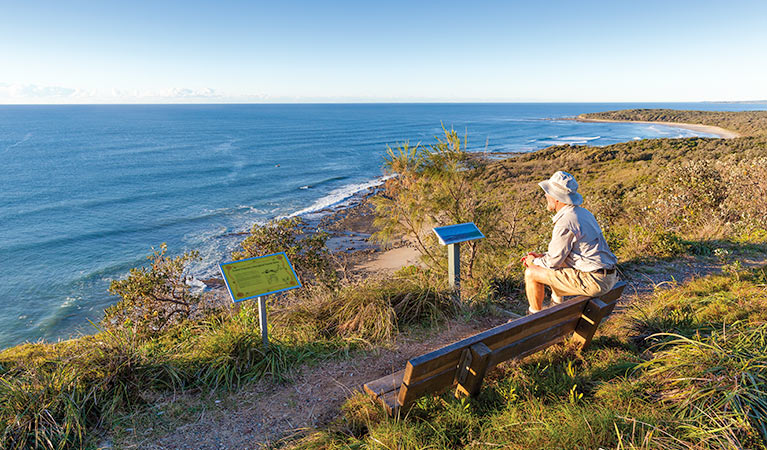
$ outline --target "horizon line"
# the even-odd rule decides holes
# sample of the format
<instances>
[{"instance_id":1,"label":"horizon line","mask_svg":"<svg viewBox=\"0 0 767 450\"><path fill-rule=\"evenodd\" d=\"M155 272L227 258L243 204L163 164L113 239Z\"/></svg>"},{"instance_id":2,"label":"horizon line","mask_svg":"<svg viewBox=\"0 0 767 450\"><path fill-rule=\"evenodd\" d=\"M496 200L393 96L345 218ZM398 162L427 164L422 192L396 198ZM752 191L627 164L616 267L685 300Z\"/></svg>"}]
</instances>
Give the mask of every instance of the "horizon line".
<instances>
[{"instance_id":1,"label":"horizon line","mask_svg":"<svg viewBox=\"0 0 767 450\"><path fill-rule=\"evenodd\" d=\"M268 102L148 102L106 103L0 103L0 106L159 106L166 105L170 106L193 105L306 105L313 104L317 105L368 104L490 104L607 104L642 103L646 104L659 103L671 104L680 103L723 104L767 104L767 99L761 100L694 100L690 101L676 100L671 101L665 100L638 101L634 100L606 101L556 101L552 100L530 101L489 101L485 100L473 101L464 100L446 101L324 101L290 101Z\"/></svg>"}]
</instances>

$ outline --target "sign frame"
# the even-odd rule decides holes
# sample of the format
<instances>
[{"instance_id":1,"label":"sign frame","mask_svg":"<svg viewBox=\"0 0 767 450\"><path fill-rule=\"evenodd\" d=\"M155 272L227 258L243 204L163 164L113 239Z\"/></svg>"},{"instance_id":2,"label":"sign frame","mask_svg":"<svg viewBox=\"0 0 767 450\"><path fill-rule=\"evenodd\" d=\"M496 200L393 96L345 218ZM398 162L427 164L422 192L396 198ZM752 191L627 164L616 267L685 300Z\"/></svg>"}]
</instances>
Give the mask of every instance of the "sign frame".
<instances>
[{"instance_id":1,"label":"sign frame","mask_svg":"<svg viewBox=\"0 0 767 450\"><path fill-rule=\"evenodd\" d=\"M435 234L436 234L439 240L440 244L445 245L457 244L457 243L486 238L484 235L473 222L464 223L432 228ZM443 231L450 231L462 227L468 228L465 234L470 232L475 233L472 237L455 239L449 239L449 235L444 236L440 233Z\"/></svg>"},{"instance_id":2,"label":"sign frame","mask_svg":"<svg viewBox=\"0 0 767 450\"><path fill-rule=\"evenodd\" d=\"M302 287L301 281L298 277L292 264L284 251L281 252L234 261L219 264L219 268L223 279L232 300L236 303L247 300L260 297L285 291ZM278 256L276 255L282 255L290 268L294 279L296 281L297 285L281 289L266 292L239 299L235 299L232 289L224 272L224 266L239 263L246 261L260 259L268 257Z\"/></svg>"}]
</instances>

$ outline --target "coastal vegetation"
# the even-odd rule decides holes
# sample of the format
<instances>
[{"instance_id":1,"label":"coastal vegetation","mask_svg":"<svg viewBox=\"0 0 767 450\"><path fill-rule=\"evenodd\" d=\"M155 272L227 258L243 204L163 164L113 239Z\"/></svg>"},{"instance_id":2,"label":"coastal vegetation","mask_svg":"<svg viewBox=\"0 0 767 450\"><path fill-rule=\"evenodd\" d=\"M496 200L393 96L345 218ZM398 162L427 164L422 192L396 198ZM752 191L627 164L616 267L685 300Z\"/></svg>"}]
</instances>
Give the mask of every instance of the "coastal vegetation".
<instances>
[{"instance_id":1,"label":"coastal vegetation","mask_svg":"<svg viewBox=\"0 0 767 450\"><path fill-rule=\"evenodd\" d=\"M328 235L295 218L254 227L232 257L243 258L286 250L307 287L276 296L270 304L271 346L262 348L256 308L246 302L230 307L208 293L196 293L186 281L188 266L197 256L194 251L171 259L164 246L149 255L149 264L112 283L111 290L121 301L108 309L95 334L56 343L27 343L0 352L0 445L4 448L75 448L92 446L127 415L151 408L152 399L167 392L232 390L266 378L288 381L303 366L394 345L397 334L435 330L446 321L491 314L494 305L523 314L522 270L515 261L527 251L545 248L550 228L538 182L560 169L576 175L587 207L596 215L624 271L693 257L723 263L726 272L657 292L608 322L590 350L580 354L569 346L559 346L494 371L478 399L458 401L447 395L423 398L405 417L388 419L382 410L362 396L352 397L344 407L344 415L326 429L281 444L298 448L478 448L764 448L767 429L765 326L767 276L763 268L743 270L742 258L767 255L767 124L764 112L717 113L642 110L605 113L597 118L708 123L737 131L743 136L735 139L694 138L641 140L601 147L557 146L499 161L466 152L466 138L449 129L430 146L404 144L389 150L385 168L392 175L374 199L376 239L384 245L405 236L422 254L422 264L403 268L390 277L344 277L338 260L327 248ZM473 220L487 237L463 247L464 283L463 297L457 302L447 290L445 260L430 227Z\"/></svg>"}]
</instances>

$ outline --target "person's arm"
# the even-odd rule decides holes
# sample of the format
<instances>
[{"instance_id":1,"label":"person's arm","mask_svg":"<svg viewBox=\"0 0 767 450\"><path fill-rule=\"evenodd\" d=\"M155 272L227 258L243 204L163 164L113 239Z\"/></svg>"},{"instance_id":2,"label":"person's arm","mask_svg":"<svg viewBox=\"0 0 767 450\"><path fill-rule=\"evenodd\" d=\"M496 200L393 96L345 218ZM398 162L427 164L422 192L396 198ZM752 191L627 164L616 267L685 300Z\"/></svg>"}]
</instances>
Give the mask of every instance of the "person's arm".
<instances>
[{"instance_id":1,"label":"person's arm","mask_svg":"<svg viewBox=\"0 0 767 450\"><path fill-rule=\"evenodd\" d=\"M574 233L568 229L555 226L552 233L552 238L549 244L547 252L542 256L534 259L533 263L540 266L551 269L555 269L561 267L574 246L576 237Z\"/></svg>"}]
</instances>

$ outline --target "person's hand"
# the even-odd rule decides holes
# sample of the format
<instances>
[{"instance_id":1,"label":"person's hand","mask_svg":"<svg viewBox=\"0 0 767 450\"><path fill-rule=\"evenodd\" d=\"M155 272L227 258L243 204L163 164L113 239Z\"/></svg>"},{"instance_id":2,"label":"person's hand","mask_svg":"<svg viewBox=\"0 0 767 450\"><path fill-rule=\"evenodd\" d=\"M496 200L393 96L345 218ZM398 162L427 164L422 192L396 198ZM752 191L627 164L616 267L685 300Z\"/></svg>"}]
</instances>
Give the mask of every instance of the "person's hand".
<instances>
[{"instance_id":1,"label":"person's hand","mask_svg":"<svg viewBox=\"0 0 767 450\"><path fill-rule=\"evenodd\" d=\"M531 252L530 252L520 259L520 262L525 266L523 267L528 267L533 264L534 259L543 256L543 254Z\"/></svg>"}]
</instances>

